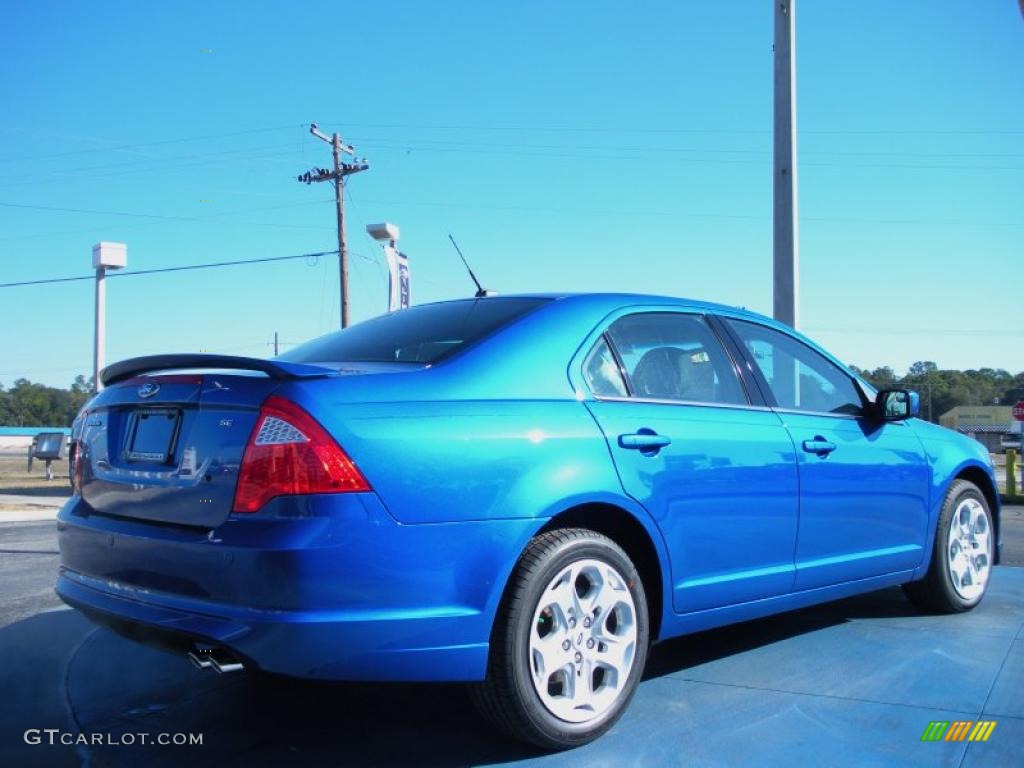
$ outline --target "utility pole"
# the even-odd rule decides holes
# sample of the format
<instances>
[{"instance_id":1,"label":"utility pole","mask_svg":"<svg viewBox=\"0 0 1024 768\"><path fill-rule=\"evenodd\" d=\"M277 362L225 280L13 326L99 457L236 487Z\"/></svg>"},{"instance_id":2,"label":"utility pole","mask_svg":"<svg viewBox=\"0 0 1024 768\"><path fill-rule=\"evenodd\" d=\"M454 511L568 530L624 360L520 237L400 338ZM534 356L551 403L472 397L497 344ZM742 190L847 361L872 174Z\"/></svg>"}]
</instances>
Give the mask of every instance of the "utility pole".
<instances>
[{"instance_id":1,"label":"utility pole","mask_svg":"<svg viewBox=\"0 0 1024 768\"><path fill-rule=\"evenodd\" d=\"M774 18L774 141L773 182L774 211L773 218L773 314L774 318L794 328L798 326L798 257L796 135L796 95L795 0L773 0Z\"/></svg>"},{"instance_id":2,"label":"utility pole","mask_svg":"<svg viewBox=\"0 0 1024 768\"><path fill-rule=\"evenodd\" d=\"M338 238L340 302L341 314L341 327L346 328L349 323L348 290L348 256L344 222L344 177L368 169L369 165L364 159L354 159L355 151L351 146L343 144L341 137L338 133L328 136L320 131L316 123L312 123L310 127L311 134L331 145L333 160L333 170L316 167L299 176L298 180L307 184L331 180L334 184L336 195L336 207ZM342 153L353 156L353 162L344 164L341 160Z\"/></svg>"},{"instance_id":3,"label":"utility pole","mask_svg":"<svg viewBox=\"0 0 1024 768\"><path fill-rule=\"evenodd\" d=\"M278 356L279 352L279 348L278 333L276 330L274 333L273 349L274 347L274 357Z\"/></svg>"}]
</instances>

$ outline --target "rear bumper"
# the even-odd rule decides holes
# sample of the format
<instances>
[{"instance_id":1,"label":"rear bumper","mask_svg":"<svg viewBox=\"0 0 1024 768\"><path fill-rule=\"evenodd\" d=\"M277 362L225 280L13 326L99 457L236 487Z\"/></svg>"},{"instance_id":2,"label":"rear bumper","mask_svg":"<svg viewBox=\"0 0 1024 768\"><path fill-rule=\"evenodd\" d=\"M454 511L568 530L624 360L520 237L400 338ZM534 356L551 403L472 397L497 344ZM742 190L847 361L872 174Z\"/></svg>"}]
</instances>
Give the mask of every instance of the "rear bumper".
<instances>
[{"instance_id":1,"label":"rear bumper","mask_svg":"<svg viewBox=\"0 0 1024 768\"><path fill-rule=\"evenodd\" d=\"M373 494L345 494L272 502L258 515L232 517L214 530L173 527L92 514L77 496L67 503L58 518L62 566L56 589L61 598L97 621L143 642L182 647L196 641L221 645L265 671L299 677L346 680L413 681L473 681L484 677L491 624L505 581L523 546L543 520L513 520L401 526L388 515Z\"/></svg>"}]
</instances>

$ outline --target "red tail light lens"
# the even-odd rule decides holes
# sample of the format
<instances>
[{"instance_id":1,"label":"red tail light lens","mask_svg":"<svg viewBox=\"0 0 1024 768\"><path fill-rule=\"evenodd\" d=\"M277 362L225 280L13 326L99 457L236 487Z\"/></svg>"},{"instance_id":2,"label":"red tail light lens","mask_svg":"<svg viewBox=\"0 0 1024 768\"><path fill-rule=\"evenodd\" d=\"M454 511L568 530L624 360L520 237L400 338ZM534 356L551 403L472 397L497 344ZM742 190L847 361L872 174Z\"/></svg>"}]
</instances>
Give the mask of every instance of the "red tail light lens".
<instances>
[{"instance_id":1,"label":"red tail light lens","mask_svg":"<svg viewBox=\"0 0 1024 768\"><path fill-rule=\"evenodd\" d=\"M71 458L73 466L72 479L72 484L74 492L80 495L81 493L84 471L81 454L81 450L77 441L72 441L72 449Z\"/></svg>"},{"instance_id":2,"label":"red tail light lens","mask_svg":"<svg viewBox=\"0 0 1024 768\"><path fill-rule=\"evenodd\" d=\"M324 429L304 410L294 403L279 396L271 396L264 402L243 456L232 509L236 513L256 513L269 499L284 495L353 492L370 490L368 483L350 458Z\"/></svg>"}]
</instances>

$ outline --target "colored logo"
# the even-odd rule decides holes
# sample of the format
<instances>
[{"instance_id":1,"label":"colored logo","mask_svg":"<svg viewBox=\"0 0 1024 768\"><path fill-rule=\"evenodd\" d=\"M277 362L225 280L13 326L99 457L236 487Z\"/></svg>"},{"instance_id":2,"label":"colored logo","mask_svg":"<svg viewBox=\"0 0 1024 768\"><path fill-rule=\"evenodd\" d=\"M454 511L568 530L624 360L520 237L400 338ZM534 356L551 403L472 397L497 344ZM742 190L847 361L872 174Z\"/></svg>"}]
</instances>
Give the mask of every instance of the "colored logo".
<instances>
[{"instance_id":1,"label":"colored logo","mask_svg":"<svg viewBox=\"0 0 1024 768\"><path fill-rule=\"evenodd\" d=\"M160 384L148 382L138 387L137 394L142 398L147 398L156 395L160 388Z\"/></svg>"},{"instance_id":2,"label":"colored logo","mask_svg":"<svg viewBox=\"0 0 1024 768\"><path fill-rule=\"evenodd\" d=\"M925 741L988 741L998 721L933 721L928 724L920 740Z\"/></svg>"}]
</instances>

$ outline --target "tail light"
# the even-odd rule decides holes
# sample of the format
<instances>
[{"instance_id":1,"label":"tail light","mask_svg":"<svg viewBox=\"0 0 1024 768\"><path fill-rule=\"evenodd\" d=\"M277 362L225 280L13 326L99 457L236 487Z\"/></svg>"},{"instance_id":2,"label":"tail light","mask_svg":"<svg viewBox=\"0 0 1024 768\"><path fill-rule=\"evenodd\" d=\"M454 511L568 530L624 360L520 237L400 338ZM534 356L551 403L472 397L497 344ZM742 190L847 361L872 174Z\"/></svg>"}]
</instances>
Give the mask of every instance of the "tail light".
<instances>
[{"instance_id":1,"label":"tail light","mask_svg":"<svg viewBox=\"0 0 1024 768\"><path fill-rule=\"evenodd\" d=\"M324 429L304 410L294 403L279 396L270 396L264 403L243 455L232 510L237 513L254 513L273 497L288 495L353 492L370 490L368 483L350 458Z\"/></svg>"},{"instance_id":2,"label":"tail light","mask_svg":"<svg viewBox=\"0 0 1024 768\"><path fill-rule=\"evenodd\" d=\"M73 468L71 480L72 486L75 493L80 495L81 493L84 471L81 454L78 441L73 439L71 446L69 457Z\"/></svg>"}]
</instances>

